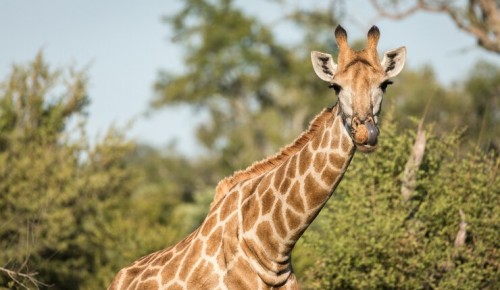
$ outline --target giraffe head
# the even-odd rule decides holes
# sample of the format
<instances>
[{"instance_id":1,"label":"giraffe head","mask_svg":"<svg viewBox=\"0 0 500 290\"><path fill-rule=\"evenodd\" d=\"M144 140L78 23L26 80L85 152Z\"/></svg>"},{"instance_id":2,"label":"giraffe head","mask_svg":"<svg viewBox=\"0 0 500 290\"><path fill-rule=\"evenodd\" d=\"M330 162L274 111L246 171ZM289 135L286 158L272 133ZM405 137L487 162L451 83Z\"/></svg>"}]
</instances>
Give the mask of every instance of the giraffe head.
<instances>
[{"instance_id":1,"label":"giraffe head","mask_svg":"<svg viewBox=\"0 0 500 290\"><path fill-rule=\"evenodd\" d=\"M377 51L377 45L380 35L379 29L374 25L369 31L367 45L363 50L357 51L348 46L346 31L339 25L334 32L339 51L337 65L330 54L313 51L311 55L314 71L322 80L327 81L338 96L340 110L346 129L350 131L351 136L358 149L365 152L370 152L376 149L378 134L378 116L381 109L382 97L387 86L392 83L390 79L400 73L404 65L406 56L406 48L402 47L385 52L382 60L380 63ZM362 132L366 138L356 138Z\"/></svg>"}]
</instances>

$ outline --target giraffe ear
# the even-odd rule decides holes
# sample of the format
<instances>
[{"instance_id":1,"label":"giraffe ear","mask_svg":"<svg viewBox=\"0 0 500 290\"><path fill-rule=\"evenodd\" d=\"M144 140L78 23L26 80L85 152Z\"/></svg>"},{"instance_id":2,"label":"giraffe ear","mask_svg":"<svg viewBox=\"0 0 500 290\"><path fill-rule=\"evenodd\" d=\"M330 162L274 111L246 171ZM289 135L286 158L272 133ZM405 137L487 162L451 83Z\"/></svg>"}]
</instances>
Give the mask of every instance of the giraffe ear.
<instances>
[{"instance_id":1,"label":"giraffe ear","mask_svg":"<svg viewBox=\"0 0 500 290\"><path fill-rule=\"evenodd\" d=\"M382 60L381 64L388 78L392 78L400 73L404 66L406 58L406 47L401 47L396 49L385 52Z\"/></svg>"},{"instance_id":2,"label":"giraffe ear","mask_svg":"<svg viewBox=\"0 0 500 290\"><path fill-rule=\"evenodd\" d=\"M315 51L311 51L311 59L313 66L314 70L318 77L327 82L331 82L337 70L337 66L334 62L332 56L329 54L324 53Z\"/></svg>"}]
</instances>

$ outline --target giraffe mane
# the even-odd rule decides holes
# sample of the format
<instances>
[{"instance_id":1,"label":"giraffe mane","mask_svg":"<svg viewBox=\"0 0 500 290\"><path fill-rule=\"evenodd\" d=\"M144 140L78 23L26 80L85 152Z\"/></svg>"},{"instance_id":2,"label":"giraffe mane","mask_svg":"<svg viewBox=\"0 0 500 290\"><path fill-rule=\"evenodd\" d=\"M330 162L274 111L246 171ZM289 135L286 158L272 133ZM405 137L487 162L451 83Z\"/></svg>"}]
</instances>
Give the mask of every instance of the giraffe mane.
<instances>
[{"instance_id":1,"label":"giraffe mane","mask_svg":"<svg viewBox=\"0 0 500 290\"><path fill-rule=\"evenodd\" d=\"M290 144L282 148L278 153L260 161L254 163L244 170L236 171L233 175L226 177L219 182L216 188L216 192L213 200L210 206L210 210L215 207L228 191L236 185L242 182L261 175L280 165L285 162L288 158L296 153L304 147L320 129L323 124L330 118L335 107L327 108L323 109L310 123L308 129L304 132Z\"/></svg>"}]
</instances>

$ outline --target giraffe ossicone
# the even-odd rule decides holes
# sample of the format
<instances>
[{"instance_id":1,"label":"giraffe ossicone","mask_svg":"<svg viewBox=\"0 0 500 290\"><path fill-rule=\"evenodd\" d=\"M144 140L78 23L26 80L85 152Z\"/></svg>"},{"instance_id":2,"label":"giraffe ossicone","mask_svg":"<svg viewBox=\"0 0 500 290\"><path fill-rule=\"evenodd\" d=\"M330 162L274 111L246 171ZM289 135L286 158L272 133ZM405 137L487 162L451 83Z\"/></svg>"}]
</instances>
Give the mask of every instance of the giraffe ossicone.
<instances>
[{"instance_id":1,"label":"giraffe ossicone","mask_svg":"<svg viewBox=\"0 0 500 290\"><path fill-rule=\"evenodd\" d=\"M337 104L320 112L311 123L308 129L293 142L274 155L224 179L219 183L207 217L198 228L186 238L174 246L145 256L119 272L110 286L110 290L170 289L300 289L291 264L291 251L298 240L323 207L341 180L356 150L371 152L376 148L379 131L377 126L383 94L392 77L400 73L406 59L406 49L402 47L386 52L380 62L377 53L377 45L381 34L375 25L368 32L367 48L359 51L351 49L347 42L347 32L339 25L334 32L339 49L337 64L330 54L312 51L311 58L314 70L319 78L329 83L338 96Z\"/></svg>"}]
</instances>

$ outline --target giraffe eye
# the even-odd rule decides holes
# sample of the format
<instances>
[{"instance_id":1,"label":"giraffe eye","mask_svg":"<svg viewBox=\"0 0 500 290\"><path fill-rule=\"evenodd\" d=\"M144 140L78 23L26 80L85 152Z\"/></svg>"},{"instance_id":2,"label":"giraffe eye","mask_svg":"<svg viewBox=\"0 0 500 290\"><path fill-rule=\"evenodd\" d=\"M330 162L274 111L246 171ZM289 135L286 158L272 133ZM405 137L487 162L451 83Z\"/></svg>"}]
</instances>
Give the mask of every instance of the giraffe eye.
<instances>
[{"instance_id":1,"label":"giraffe eye","mask_svg":"<svg viewBox=\"0 0 500 290\"><path fill-rule=\"evenodd\" d=\"M329 88L333 89L337 95L339 94L342 89L343 88L339 85L335 83L331 83L329 86Z\"/></svg>"},{"instance_id":2,"label":"giraffe eye","mask_svg":"<svg viewBox=\"0 0 500 290\"><path fill-rule=\"evenodd\" d=\"M389 80L387 80L383 82L380 85L380 89L385 93L386 90L388 85L392 84L393 82Z\"/></svg>"}]
</instances>

